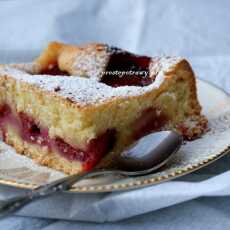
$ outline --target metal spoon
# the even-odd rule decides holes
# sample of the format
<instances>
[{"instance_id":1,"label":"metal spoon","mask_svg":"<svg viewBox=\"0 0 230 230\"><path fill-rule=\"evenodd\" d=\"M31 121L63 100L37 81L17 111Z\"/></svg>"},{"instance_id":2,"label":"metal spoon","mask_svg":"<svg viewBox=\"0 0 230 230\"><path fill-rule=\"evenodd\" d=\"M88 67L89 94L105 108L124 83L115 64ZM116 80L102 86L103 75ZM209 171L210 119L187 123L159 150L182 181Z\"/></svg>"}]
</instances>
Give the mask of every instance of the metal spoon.
<instances>
[{"instance_id":1,"label":"metal spoon","mask_svg":"<svg viewBox=\"0 0 230 230\"><path fill-rule=\"evenodd\" d=\"M118 170L96 170L86 173L82 175L73 175L62 178L45 185L40 186L37 188L23 195L17 196L1 202L0 205L0 217L3 217L16 211L23 207L25 205L37 199L59 192L69 190L72 186L72 185L81 180L87 178L94 176L102 176L111 174L127 176L129 177L145 175L150 173L158 169L164 165L180 147L183 141L182 136L172 131L163 131L159 132L153 133L143 137L137 141L132 145L125 150L117 159Z\"/></svg>"}]
</instances>

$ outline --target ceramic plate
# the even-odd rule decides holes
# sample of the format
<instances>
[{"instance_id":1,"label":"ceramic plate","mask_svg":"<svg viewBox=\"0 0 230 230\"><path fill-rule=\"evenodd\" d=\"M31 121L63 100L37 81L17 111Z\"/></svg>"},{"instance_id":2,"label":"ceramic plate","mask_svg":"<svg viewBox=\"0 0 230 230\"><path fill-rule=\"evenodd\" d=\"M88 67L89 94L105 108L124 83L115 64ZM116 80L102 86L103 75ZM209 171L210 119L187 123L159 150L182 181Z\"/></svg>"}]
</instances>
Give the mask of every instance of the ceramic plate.
<instances>
[{"instance_id":1,"label":"ceramic plate","mask_svg":"<svg viewBox=\"0 0 230 230\"><path fill-rule=\"evenodd\" d=\"M203 167L213 162L226 154L230 149L230 96L226 93L210 84L201 80L197 80L198 92L198 96L203 109L203 113L208 117L210 130L202 138L189 142L182 147L175 156L161 171L145 176L132 178L108 177L89 179L83 181L76 184L70 192L82 192L86 193L91 192L97 192L114 191L137 188L156 184L173 179L180 176L190 173ZM39 185L47 183L64 176L62 173L37 165L31 160L23 156L16 154L14 150L4 143L0 142L0 183L20 188L27 188L32 189Z\"/></svg>"}]
</instances>

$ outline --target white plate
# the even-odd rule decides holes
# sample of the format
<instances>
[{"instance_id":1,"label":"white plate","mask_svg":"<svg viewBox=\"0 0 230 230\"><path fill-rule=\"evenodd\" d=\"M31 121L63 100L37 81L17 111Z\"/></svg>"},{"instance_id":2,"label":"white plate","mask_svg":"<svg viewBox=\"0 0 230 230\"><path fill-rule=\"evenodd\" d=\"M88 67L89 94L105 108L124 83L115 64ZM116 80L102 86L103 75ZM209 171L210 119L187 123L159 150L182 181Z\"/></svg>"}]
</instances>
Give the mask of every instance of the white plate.
<instances>
[{"instance_id":1,"label":"white plate","mask_svg":"<svg viewBox=\"0 0 230 230\"><path fill-rule=\"evenodd\" d=\"M132 189L155 184L172 179L187 174L205 166L213 162L227 153L230 148L230 96L226 93L210 84L201 80L197 80L198 92L198 98L203 108L203 112L207 117L209 121L210 131L201 138L187 143L180 150L170 162L166 166L162 171L145 176L132 178L120 178L110 177L90 179L80 182L73 187L72 192L96 192L115 191L127 189ZM20 188L34 188L39 185L46 183L63 176L63 174L54 170L35 164L33 161L23 156L16 154L14 150L4 143L0 142L0 183L2 184L14 186Z\"/></svg>"}]
</instances>

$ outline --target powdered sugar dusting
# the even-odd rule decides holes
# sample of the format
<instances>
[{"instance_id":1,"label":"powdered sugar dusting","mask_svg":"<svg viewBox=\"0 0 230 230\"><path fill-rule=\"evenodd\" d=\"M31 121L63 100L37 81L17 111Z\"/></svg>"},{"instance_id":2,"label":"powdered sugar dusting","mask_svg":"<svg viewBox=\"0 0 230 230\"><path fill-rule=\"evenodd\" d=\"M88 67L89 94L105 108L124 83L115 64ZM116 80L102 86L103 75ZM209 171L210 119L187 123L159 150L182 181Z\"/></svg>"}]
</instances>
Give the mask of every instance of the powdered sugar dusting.
<instances>
[{"instance_id":1,"label":"powdered sugar dusting","mask_svg":"<svg viewBox=\"0 0 230 230\"><path fill-rule=\"evenodd\" d=\"M156 58L152 58L152 61L150 65L150 75L152 75L156 74L158 78L164 78L166 72L170 71L176 64L182 60L184 59L180 57L160 57L162 58L156 57Z\"/></svg>"},{"instance_id":2,"label":"powdered sugar dusting","mask_svg":"<svg viewBox=\"0 0 230 230\"><path fill-rule=\"evenodd\" d=\"M101 103L106 101L115 97L123 97L138 96L157 88L161 85L165 78L165 73L167 72L180 61L183 60L180 58L160 58L159 61L152 65L150 70L157 74L155 80L152 84L144 87L134 86L125 86L114 88L98 81L98 79L94 78L71 77L61 76L37 75L31 75L20 69L12 68L14 67L5 66L0 69L0 75L2 76L6 75L18 80L34 85L44 90L51 91L56 94L65 98L67 98L74 102L79 104L79 106L83 106L87 104ZM55 90L58 88L60 90Z\"/></svg>"},{"instance_id":3,"label":"powdered sugar dusting","mask_svg":"<svg viewBox=\"0 0 230 230\"><path fill-rule=\"evenodd\" d=\"M94 79L99 81L101 77L101 73L103 72L106 67L107 63L109 59L109 55L110 55L107 50L107 46L98 44L97 45L93 45L85 47L80 51L78 53L75 57L74 60L75 58L73 65L73 74L75 75L79 75Z\"/></svg>"}]
</instances>

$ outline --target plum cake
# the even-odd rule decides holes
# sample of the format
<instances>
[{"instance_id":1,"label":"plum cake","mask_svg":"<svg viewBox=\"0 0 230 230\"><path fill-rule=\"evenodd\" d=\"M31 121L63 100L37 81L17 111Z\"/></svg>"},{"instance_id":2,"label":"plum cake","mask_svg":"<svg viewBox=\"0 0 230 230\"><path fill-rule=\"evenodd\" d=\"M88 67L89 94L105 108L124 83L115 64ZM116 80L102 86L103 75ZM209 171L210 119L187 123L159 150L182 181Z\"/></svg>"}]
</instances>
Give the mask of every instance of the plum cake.
<instances>
[{"instance_id":1,"label":"plum cake","mask_svg":"<svg viewBox=\"0 0 230 230\"><path fill-rule=\"evenodd\" d=\"M0 65L0 135L4 142L14 147L19 154L23 154L41 164L68 174L88 172L105 158L109 158L110 154L118 154L126 147L139 138L151 132L172 129L182 134L185 139L190 140L201 136L207 128L207 120L201 113L201 107L197 98L195 76L189 63L185 59L177 57L151 57L136 55L124 50L102 44L90 44L82 46L75 46L52 42L32 63Z\"/></svg>"}]
</instances>

